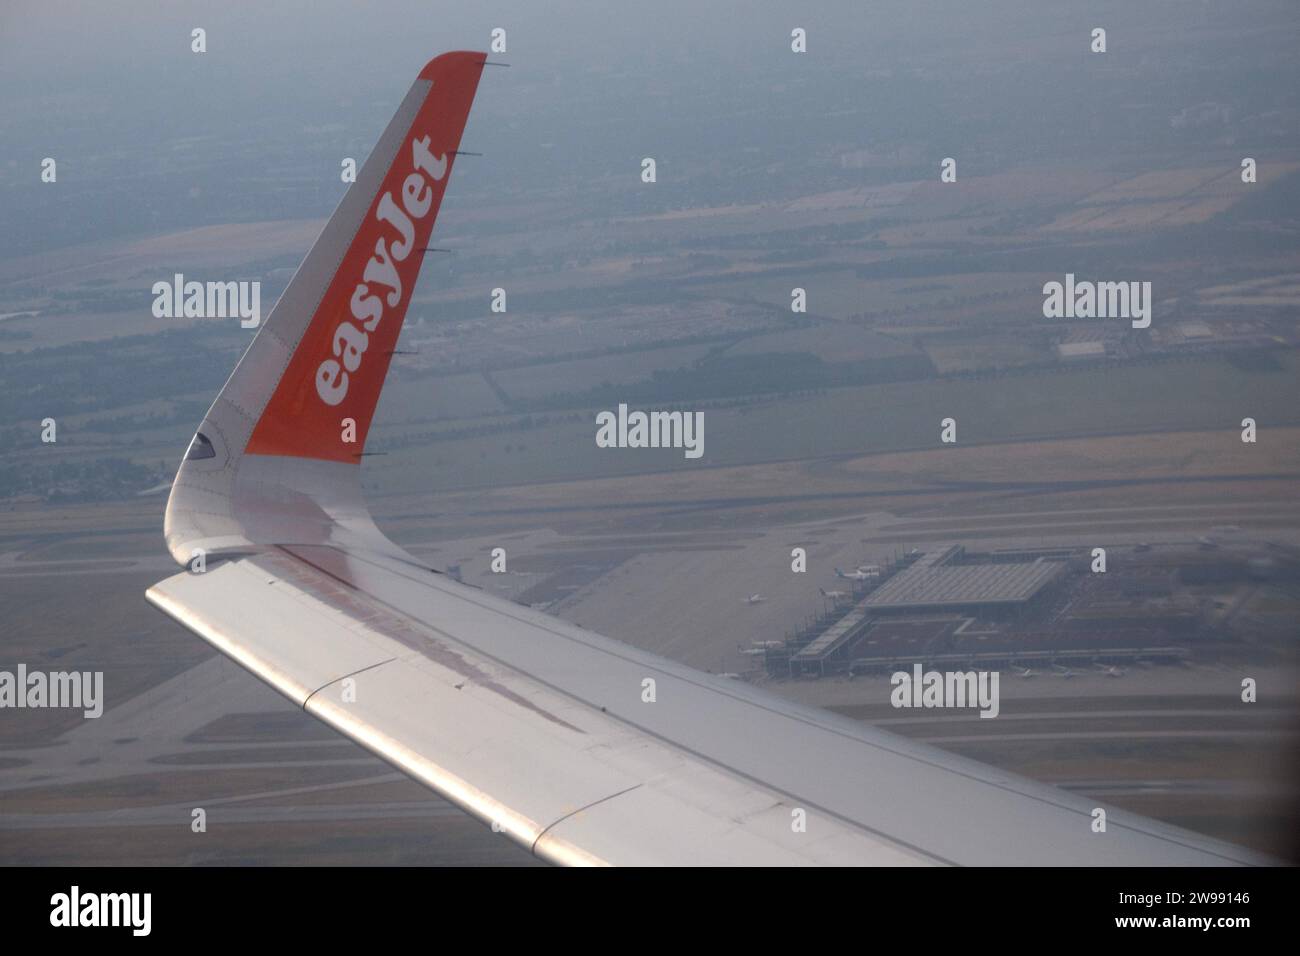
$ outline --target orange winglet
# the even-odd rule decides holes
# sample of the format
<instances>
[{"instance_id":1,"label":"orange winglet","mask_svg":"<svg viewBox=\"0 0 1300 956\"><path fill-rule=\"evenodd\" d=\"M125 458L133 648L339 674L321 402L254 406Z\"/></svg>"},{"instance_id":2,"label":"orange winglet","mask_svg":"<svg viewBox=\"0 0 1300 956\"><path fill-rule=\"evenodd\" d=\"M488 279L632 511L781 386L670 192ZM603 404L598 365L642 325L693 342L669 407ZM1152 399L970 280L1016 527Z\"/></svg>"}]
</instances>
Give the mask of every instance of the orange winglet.
<instances>
[{"instance_id":1,"label":"orange winglet","mask_svg":"<svg viewBox=\"0 0 1300 956\"><path fill-rule=\"evenodd\" d=\"M246 454L283 455L357 463L365 441L455 158L487 54L477 52L451 52L429 61L418 77L432 83L370 205L370 209L351 242L246 445ZM355 443L339 442L341 420L355 421Z\"/></svg>"}]
</instances>

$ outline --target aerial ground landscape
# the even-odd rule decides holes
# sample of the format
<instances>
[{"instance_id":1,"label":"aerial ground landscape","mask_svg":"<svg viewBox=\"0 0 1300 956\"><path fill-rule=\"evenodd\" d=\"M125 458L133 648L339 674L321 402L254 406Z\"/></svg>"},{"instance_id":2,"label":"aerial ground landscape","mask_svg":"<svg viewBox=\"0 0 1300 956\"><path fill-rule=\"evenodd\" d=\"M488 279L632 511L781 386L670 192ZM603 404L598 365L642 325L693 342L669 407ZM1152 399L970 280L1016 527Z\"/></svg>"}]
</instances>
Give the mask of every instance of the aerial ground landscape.
<instances>
[{"instance_id":1,"label":"aerial ground landscape","mask_svg":"<svg viewBox=\"0 0 1300 956\"><path fill-rule=\"evenodd\" d=\"M557 25L521 9L510 18L509 66L484 75L456 167L408 317L360 468L379 527L432 568L610 637L1136 812L1296 862L1300 778L1300 67L1300 19L1288 2L1104 4L1066 15L1020 4L886 4L870 18L849 3L798 18L769 3L737 22L730 8L606 24L593 41L587 4ZM404 3L358 32L325 18L263 75L249 68L296 29L269 10L239 32L219 9L203 10L213 52L189 53L190 14L132 12L117 41L82 58L79 34L35 81L29 52L0 47L0 441L0 666L104 671L106 712L94 721L65 709L0 714L0 861L20 864L536 864L525 851L309 717L145 602L145 588L178 570L161 541L168 488L196 426L253 335L234 318L155 318L151 286L174 277L259 281L265 317L343 193L340 160L364 157L421 63L444 48L486 48L495 22L466 12L401 36L380 63L359 54L418 8ZM889 673L913 663L993 663L1002 673L999 717L892 708ZM706 452L612 450L593 442L596 413L623 404L704 412ZM1152 283L1150 327L1112 318L1046 319L1043 285L1066 277ZM64 35L55 15L33 11L29 30L53 44ZM790 27L808 28L809 53L790 53ZM1105 24L1111 48L1092 55L1087 35ZM41 183L43 156L59 157L58 183ZM207 810L207 833L190 831L193 808ZM658 181L641 182L642 158L654 156ZM807 572L791 573L793 548L806 549Z\"/></svg>"}]
</instances>

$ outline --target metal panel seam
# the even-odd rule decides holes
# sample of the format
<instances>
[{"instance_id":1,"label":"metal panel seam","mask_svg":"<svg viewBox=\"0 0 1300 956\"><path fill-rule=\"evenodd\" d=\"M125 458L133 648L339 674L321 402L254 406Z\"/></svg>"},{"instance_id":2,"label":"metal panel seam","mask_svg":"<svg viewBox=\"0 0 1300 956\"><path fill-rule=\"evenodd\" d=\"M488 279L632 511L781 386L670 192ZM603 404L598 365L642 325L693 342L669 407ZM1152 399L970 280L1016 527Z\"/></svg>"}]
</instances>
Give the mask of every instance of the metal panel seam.
<instances>
[{"instance_id":1,"label":"metal panel seam","mask_svg":"<svg viewBox=\"0 0 1300 956\"><path fill-rule=\"evenodd\" d=\"M555 827L579 813L644 786L644 782L639 782L631 786L619 791L600 798L561 816L542 829L535 838L530 848L530 852L536 855L537 844Z\"/></svg>"},{"instance_id":2,"label":"metal panel seam","mask_svg":"<svg viewBox=\"0 0 1300 956\"><path fill-rule=\"evenodd\" d=\"M395 656L387 659L358 669L350 673L344 674L332 679L309 693L302 703L302 707L305 712L309 703L314 696L330 686L340 681L375 668L383 666L399 659Z\"/></svg>"}]
</instances>

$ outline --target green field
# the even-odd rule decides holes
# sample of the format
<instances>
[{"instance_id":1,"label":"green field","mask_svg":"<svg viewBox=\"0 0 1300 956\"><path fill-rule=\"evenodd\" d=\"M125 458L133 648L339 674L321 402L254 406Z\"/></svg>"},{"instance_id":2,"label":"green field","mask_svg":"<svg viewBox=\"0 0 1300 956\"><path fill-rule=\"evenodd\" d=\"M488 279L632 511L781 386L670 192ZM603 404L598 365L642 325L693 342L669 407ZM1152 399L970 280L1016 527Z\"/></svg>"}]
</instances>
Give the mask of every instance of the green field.
<instances>
[{"instance_id":1,"label":"green field","mask_svg":"<svg viewBox=\"0 0 1300 956\"><path fill-rule=\"evenodd\" d=\"M373 436L389 454L366 458L366 484L385 494L522 484L540 481L599 478L642 472L938 448L941 418L956 418L958 445L1134 433L1214 430L1239 431L1242 417L1255 417L1266 442L1268 427L1300 422L1300 406L1296 401L1300 354L1281 352L1275 371L1248 370L1223 358L1210 358L1145 365L1061 369L980 379L938 379L837 389L805 396L785 396L717 407L694 406L704 411L705 455L691 462L672 449L600 449L595 444L594 409L584 410L577 421L562 413L552 414L543 425L529 429L510 426L529 419L516 416L487 420L505 430L493 434L445 439L414 437L401 425L379 428Z\"/></svg>"}]
</instances>

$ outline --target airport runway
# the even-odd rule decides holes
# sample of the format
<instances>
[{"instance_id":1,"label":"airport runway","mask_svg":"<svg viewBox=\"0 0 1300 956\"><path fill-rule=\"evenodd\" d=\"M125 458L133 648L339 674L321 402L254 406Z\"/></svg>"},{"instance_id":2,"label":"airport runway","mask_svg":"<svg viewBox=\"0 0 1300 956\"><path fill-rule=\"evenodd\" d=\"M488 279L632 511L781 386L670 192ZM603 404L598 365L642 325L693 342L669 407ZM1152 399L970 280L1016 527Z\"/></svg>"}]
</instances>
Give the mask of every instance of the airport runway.
<instances>
[{"instance_id":1,"label":"airport runway","mask_svg":"<svg viewBox=\"0 0 1300 956\"><path fill-rule=\"evenodd\" d=\"M183 862L334 860L349 862L529 862L523 851L311 720L230 661L212 655L44 743L0 750L0 838L26 861L111 858L127 838L138 860ZM832 568L880 562L905 542L941 535L982 548L1041 543L1049 528L1056 544L1191 541L1190 528L1234 525L1247 537L1261 527L1289 540L1300 508L1290 508L1280 521L1273 503L1227 502L1046 511L1020 508L962 516L870 512L781 525L647 533L608 526L599 534L539 528L450 540L419 539L403 542L434 567L459 564L465 581L541 606L571 621L707 670L752 673L754 660L740 651L799 626L824 603L815 589L842 585ZM1253 668L1270 700L1249 711L1224 703L1239 679L1238 666L1223 662L1209 666L1132 668L1120 678L1082 671L1069 680L1050 675L1002 681L1002 712L997 720L904 714L888 709L888 679L863 677L771 682L768 689L807 703L834 707L897 733L1127 806L1234 838L1266 843L1296 797L1294 778L1269 773L1265 765L1296 749L1294 671ZM125 552L87 560L38 559L28 549L9 547L0 558L0 593L16 594L45 578L74 582L174 572L165 555ZM205 809L210 827L200 843L188 842L191 811ZM131 594L122 611L158 626L157 613ZM495 545L508 548L510 574L491 574L488 557ZM1260 823L1261 833L1239 833L1230 823L1246 807ZM809 573L791 574L790 550L807 550ZM176 628L175 646L192 652L196 638Z\"/></svg>"}]
</instances>

